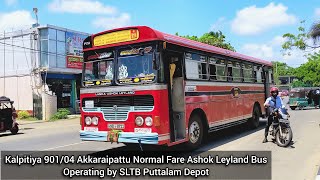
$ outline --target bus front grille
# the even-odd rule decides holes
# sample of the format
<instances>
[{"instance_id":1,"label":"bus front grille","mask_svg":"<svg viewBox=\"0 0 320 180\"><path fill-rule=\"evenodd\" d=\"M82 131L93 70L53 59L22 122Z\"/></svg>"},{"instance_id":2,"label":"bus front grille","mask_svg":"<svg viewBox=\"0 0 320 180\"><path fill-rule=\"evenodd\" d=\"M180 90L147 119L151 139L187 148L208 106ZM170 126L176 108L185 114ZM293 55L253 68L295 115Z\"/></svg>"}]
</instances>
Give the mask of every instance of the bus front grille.
<instances>
[{"instance_id":1,"label":"bus front grille","mask_svg":"<svg viewBox=\"0 0 320 180\"><path fill-rule=\"evenodd\" d=\"M154 106L154 100L152 96L148 95L139 96L126 96L95 98L87 98L83 99L82 104L82 108L83 112L99 112L103 114L105 120L108 121L126 121L130 112L150 112L153 110ZM85 107L85 101L91 101L89 100L94 101L94 107Z\"/></svg>"}]
</instances>

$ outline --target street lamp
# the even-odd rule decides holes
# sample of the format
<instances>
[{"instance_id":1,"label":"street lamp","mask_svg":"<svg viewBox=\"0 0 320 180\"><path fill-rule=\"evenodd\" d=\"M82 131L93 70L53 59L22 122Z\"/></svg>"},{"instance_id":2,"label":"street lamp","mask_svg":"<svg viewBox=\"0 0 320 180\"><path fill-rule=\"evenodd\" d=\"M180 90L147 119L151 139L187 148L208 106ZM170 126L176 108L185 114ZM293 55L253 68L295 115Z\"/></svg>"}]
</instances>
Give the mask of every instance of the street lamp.
<instances>
[{"instance_id":1,"label":"street lamp","mask_svg":"<svg viewBox=\"0 0 320 180\"><path fill-rule=\"evenodd\" d=\"M38 26L38 17L37 12L38 14L38 8L33 8L33 12L35 13L36 17L36 26Z\"/></svg>"}]
</instances>

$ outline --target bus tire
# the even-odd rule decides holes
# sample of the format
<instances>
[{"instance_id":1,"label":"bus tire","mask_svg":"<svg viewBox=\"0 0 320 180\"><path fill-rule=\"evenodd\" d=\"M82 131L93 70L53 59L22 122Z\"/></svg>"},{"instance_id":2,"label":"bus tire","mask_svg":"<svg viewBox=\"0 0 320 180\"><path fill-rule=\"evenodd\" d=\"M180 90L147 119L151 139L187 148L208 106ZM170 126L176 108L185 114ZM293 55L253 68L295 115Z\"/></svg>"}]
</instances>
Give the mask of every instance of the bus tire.
<instances>
[{"instance_id":1,"label":"bus tire","mask_svg":"<svg viewBox=\"0 0 320 180\"><path fill-rule=\"evenodd\" d=\"M193 115L192 115L189 121L188 130L189 141L188 141L187 145L189 150L193 150L198 148L202 143L204 134L204 130L203 123L199 115L195 114Z\"/></svg>"},{"instance_id":2,"label":"bus tire","mask_svg":"<svg viewBox=\"0 0 320 180\"><path fill-rule=\"evenodd\" d=\"M256 104L253 109L252 116L249 120L249 126L251 129L255 129L259 127L260 111L258 106Z\"/></svg>"}]
</instances>

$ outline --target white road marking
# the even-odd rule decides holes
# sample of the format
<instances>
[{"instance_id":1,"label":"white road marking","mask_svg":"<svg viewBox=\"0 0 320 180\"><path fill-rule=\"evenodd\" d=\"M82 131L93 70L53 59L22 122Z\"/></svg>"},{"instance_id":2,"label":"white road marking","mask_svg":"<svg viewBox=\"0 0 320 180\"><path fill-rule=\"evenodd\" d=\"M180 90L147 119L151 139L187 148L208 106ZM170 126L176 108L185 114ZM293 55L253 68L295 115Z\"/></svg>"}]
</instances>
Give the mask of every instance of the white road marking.
<instances>
[{"instance_id":1,"label":"white road marking","mask_svg":"<svg viewBox=\"0 0 320 180\"><path fill-rule=\"evenodd\" d=\"M79 144L86 143L86 141L82 141L84 142L80 142L66 145L54 147L52 148L43 149L42 151L45 151L59 148L70 146Z\"/></svg>"}]
</instances>

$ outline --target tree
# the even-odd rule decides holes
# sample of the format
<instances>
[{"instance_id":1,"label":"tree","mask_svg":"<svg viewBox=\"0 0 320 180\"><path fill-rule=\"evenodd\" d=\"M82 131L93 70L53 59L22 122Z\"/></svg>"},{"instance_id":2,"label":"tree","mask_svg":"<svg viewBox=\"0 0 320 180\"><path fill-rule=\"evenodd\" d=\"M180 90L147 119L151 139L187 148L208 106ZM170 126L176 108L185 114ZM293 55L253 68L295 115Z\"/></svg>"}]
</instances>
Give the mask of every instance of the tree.
<instances>
[{"instance_id":1,"label":"tree","mask_svg":"<svg viewBox=\"0 0 320 180\"><path fill-rule=\"evenodd\" d=\"M178 36L192 40L204 43L218 47L225 49L232 50L230 51L235 51L235 48L228 42L226 42L225 38L226 38L221 31L217 31L217 32L210 31L209 33L206 33L201 36L201 37L185 35L187 36L180 36L177 32L176 35Z\"/></svg>"},{"instance_id":2,"label":"tree","mask_svg":"<svg viewBox=\"0 0 320 180\"><path fill-rule=\"evenodd\" d=\"M307 52L307 50L317 50L320 46L320 21L312 25L309 32L306 32L305 28L301 26L298 29L298 34L296 35L289 33L284 34L283 37L287 39L282 45L283 50L288 51L292 50L292 48L296 48L303 51ZM298 78L300 82L297 82L293 85L310 86L320 86L320 53L316 53L312 54L309 53L307 56L308 62L302 65L294 70L294 75ZM309 40L313 40L313 44L309 42L312 42ZM305 21L300 22L303 24ZM287 54L290 55L290 52Z\"/></svg>"},{"instance_id":3,"label":"tree","mask_svg":"<svg viewBox=\"0 0 320 180\"><path fill-rule=\"evenodd\" d=\"M289 66L285 63L280 62L276 61L272 61L274 76L275 82L277 85L280 84L279 80L279 76L288 76L290 75L294 76L295 74L295 68L293 68Z\"/></svg>"},{"instance_id":4,"label":"tree","mask_svg":"<svg viewBox=\"0 0 320 180\"><path fill-rule=\"evenodd\" d=\"M282 49L286 52L283 54L291 55L289 51L293 49L291 48L296 48L304 51L309 50L314 50L318 48L320 48L319 42L316 40L319 40L320 34L320 24L315 23L311 28L309 32L306 32L305 28L301 25L302 26L298 27L298 34L296 35L289 33L284 34L283 36L286 40L282 45ZM314 42L313 45L312 43L311 45L309 40L312 40L313 38ZM306 21L301 21L301 24L303 24Z\"/></svg>"},{"instance_id":5,"label":"tree","mask_svg":"<svg viewBox=\"0 0 320 180\"><path fill-rule=\"evenodd\" d=\"M308 62L304 64L297 68L295 74L297 78L306 84L308 84L312 86L315 86L319 87L320 85L320 53L314 53L316 54L310 55L308 57Z\"/></svg>"}]
</instances>

